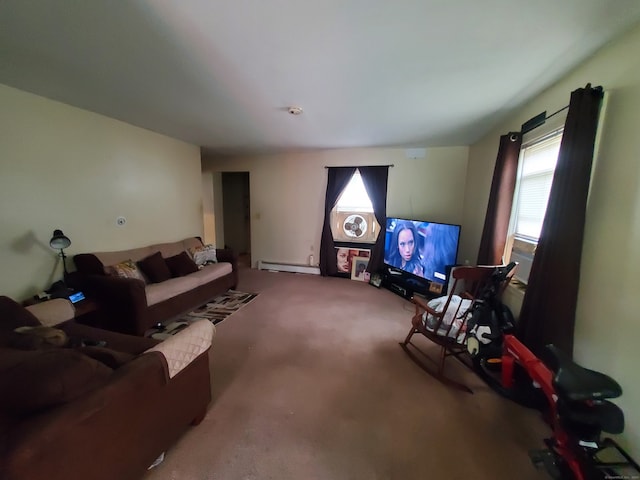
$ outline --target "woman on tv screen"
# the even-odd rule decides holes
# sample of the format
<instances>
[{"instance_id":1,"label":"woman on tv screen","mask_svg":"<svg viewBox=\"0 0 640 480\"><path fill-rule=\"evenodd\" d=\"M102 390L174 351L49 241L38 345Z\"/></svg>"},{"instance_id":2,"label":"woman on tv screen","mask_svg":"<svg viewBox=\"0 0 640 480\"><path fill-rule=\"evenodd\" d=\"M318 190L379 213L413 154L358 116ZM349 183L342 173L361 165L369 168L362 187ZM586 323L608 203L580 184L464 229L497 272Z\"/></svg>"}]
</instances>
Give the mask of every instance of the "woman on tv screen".
<instances>
[{"instance_id":1,"label":"woman on tv screen","mask_svg":"<svg viewBox=\"0 0 640 480\"><path fill-rule=\"evenodd\" d=\"M446 268L455 264L458 245L459 228L447 224L429 223L420 230L425 239L421 253L421 257L423 262L425 277L432 280L440 280L444 281L446 277Z\"/></svg>"},{"instance_id":2,"label":"woman on tv screen","mask_svg":"<svg viewBox=\"0 0 640 480\"><path fill-rule=\"evenodd\" d=\"M386 260L387 264L418 276L423 277L424 271L419 254L417 243L418 236L416 228L413 222L409 221L399 221L394 228L391 241L391 246L388 251L389 256Z\"/></svg>"},{"instance_id":3,"label":"woman on tv screen","mask_svg":"<svg viewBox=\"0 0 640 480\"><path fill-rule=\"evenodd\" d=\"M386 222L385 251L384 262L399 272L406 272L433 282L446 283L448 268L456 264L457 253L461 226L452 224L443 224L418 220L411 220L389 217Z\"/></svg>"}]
</instances>

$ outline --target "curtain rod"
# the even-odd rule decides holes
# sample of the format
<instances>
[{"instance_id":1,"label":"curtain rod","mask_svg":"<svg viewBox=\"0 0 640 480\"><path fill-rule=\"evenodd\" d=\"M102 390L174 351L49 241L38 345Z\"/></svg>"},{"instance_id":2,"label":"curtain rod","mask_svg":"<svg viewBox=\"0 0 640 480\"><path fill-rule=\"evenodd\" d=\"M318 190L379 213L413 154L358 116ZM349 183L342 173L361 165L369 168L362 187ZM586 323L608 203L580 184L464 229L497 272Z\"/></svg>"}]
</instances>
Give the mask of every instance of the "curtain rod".
<instances>
[{"instance_id":1,"label":"curtain rod","mask_svg":"<svg viewBox=\"0 0 640 480\"><path fill-rule=\"evenodd\" d=\"M549 119L561 112L569 108L569 105L566 105L555 112L547 116L545 111L533 117L527 121L522 124L520 133L523 135L529 132L542 125Z\"/></svg>"},{"instance_id":2,"label":"curtain rod","mask_svg":"<svg viewBox=\"0 0 640 480\"><path fill-rule=\"evenodd\" d=\"M325 169L332 168L356 168L374 166L388 167L393 168L394 166L394 164L389 164L385 165L368 165L348 166L324 166Z\"/></svg>"},{"instance_id":3,"label":"curtain rod","mask_svg":"<svg viewBox=\"0 0 640 480\"><path fill-rule=\"evenodd\" d=\"M566 105L550 115L545 118L548 119L565 110L569 108L569 105Z\"/></svg>"}]
</instances>

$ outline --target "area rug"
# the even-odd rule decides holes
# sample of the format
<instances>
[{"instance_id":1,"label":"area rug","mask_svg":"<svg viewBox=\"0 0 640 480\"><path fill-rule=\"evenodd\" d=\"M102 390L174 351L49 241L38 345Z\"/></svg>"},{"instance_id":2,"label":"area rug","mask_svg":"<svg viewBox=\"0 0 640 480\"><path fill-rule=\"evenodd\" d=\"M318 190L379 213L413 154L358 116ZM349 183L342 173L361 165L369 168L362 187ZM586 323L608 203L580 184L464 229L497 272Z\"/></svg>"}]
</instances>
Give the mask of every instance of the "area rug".
<instances>
[{"instance_id":1,"label":"area rug","mask_svg":"<svg viewBox=\"0 0 640 480\"><path fill-rule=\"evenodd\" d=\"M212 323L217 324L224 320L229 316L253 300L258 295L253 293L248 293L234 290L230 290L217 297L212 301L185 315L178 320L187 322L199 318L205 318L211 321Z\"/></svg>"},{"instance_id":2,"label":"area rug","mask_svg":"<svg viewBox=\"0 0 640 480\"><path fill-rule=\"evenodd\" d=\"M234 290L230 290L220 295L210 302L188 313L177 319L164 324L161 328L154 328L146 332L145 335L160 340L167 338L172 335L174 335L194 321L205 318L210 321L215 325L221 322L247 304L253 300L258 294L252 293L248 293Z\"/></svg>"}]
</instances>

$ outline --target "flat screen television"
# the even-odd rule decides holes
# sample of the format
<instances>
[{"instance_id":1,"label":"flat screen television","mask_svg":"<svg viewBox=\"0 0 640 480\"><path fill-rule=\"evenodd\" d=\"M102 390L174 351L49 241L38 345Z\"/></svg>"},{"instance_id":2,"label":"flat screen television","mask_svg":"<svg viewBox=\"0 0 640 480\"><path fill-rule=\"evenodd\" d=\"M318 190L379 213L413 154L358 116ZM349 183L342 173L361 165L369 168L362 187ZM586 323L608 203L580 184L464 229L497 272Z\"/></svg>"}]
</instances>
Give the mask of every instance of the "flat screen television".
<instances>
[{"instance_id":1,"label":"flat screen television","mask_svg":"<svg viewBox=\"0 0 640 480\"><path fill-rule=\"evenodd\" d=\"M446 284L449 267L454 266L457 260L460 233L461 227L458 225L388 217L386 221L384 262L391 274L406 274L433 282Z\"/></svg>"}]
</instances>

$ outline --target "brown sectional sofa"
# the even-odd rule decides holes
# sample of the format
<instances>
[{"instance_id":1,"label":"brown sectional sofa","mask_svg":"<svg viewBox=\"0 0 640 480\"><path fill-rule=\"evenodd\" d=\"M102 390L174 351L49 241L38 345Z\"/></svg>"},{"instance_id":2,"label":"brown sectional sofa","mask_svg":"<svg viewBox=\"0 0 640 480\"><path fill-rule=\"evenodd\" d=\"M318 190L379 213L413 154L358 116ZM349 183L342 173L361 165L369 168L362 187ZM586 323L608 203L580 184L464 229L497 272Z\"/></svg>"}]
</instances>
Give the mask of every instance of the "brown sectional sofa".
<instances>
[{"instance_id":1,"label":"brown sectional sofa","mask_svg":"<svg viewBox=\"0 0 640 480\"><path fill-rule=\"evenodd\" d=\"M208 353L216 327L206 320L199 320L164 342L97 329L68 320L75 312L67 299L57 299L25 309L8 297L0 297L0 443L0 477L4 480L29 480L38 479L59 480L132 480L142 478L150 465L177 440L187 428L203 419L211 398ZM15 345L16 327L40 325L39 319L28 310L39 313L46 309L45 325L64 331L70 342L65 346L41 345L29 350L22 345ZM84 347L76 342L88 339L106 341L106 347Z\"/></svg>"},{"instance_id":2,"label":"brown sectional sofa","mask_svg":"<svg viewBox=\"0 0 640 480\"><path fill-rule=\"evenodd\" d=\"M192 310L231 288L236 288L238 281L238 271L237 256L231 249L217 249L216 254L218 262L204 267L198 271L166 280L158 283L148 283L132 278L121 278L107 274L110 267L126 260L140 262L159 252L165 260L204 245L199 237L191 237L180 241L151 245L145 247L111 252L97 252L74 255L74 261L77 271L70 276L69 283L99 303L101 312L100 319L93 325L98 327L129 334L142 335L157 323L166 321L179 316Z\"/></svg>"}]
</instances>

